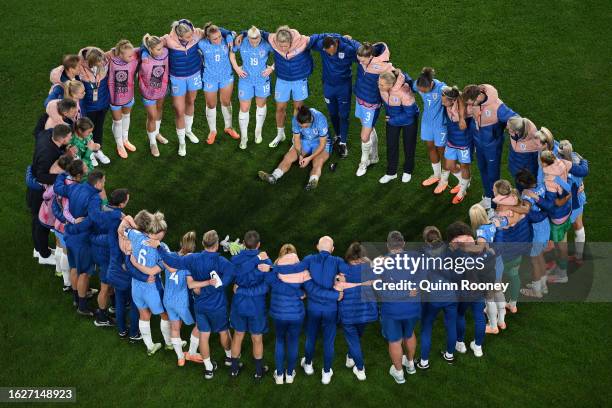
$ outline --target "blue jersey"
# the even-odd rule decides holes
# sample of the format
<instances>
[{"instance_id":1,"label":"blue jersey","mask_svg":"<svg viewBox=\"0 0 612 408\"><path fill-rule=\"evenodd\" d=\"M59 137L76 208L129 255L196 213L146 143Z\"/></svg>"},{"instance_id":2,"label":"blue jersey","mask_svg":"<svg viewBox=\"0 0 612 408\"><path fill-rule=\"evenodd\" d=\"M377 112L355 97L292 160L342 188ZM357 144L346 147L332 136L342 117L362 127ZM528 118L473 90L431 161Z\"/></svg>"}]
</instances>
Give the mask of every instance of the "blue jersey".
<instances>
[{"instance_id":1,"label":"blue jersey","mask_svg":"<svg viewBox=\"0 0 612 408\"><path fill-rule=\"evenodd\" d=\"M208 39L203 39L199 41L198 46L204 58L204 70L202 76L204 82L222 81L232 76L232 69L229 57L229 48L228 44L233 40L230 34L219 44L212 44Z\"/></svg>"},{"instance_id":2,"label":"blue jersey","mask_svg":"<svg viewBox=\"0 0 612 408\"><path fill-rule=\"evenodd\" d=\"M259 44L255 47L251 45L248 39L244 39L239 47L234 47L234 51L239 50L242 61L242 68L247 74L247 78L241 78L241 81L245 81L254 85L261 85L270 81L270 76L266 77L262 75L263 71L267 68L267 62L269 54L272 52L272 48L268 42L262 39Z\"/></svg>"},{"instance_id":3,"label":"blue jersey","mask_svg":"<svg viewBox=\"0 0 612 408\"><path fill-rule=\"evenodd\" d=\"M125 229L125 235L130 241L132 249L132 253L139 264L148 267L153 267L160 264L161 261L157 249L147 245L145 243L149 238L146 234L134 229Z\"/></svg>"},{"instance_id":4,"label":"blue jersey","mask_svg":"<svg viewBox=\"0 0 612 408\"><path fill-rule=\"evenodd\" d=\"M497 229L495 225L492 223L488 224L484 224L479 227L476 231L476 238L483 238L487 243L491 243L494 241L495 235Z\"/></svg>"},{"instance_id":5,"label":"blue jersey","mask_svg":"<svg viewBox=\"0 0 612 408\"><path fill-rule=\"evenodd\" d=\"M327 120L325 115L313 108L309 108L312 114L314 119L312 123L309 127L302 128L297 121L296 117L293 117L292 122L292 132L295 134L299 134L302 140L310 141L314 141L324 137L327 138L328 136L328 127Z\"/></svg>"},{"instance_id":6,"label":"blue jersey","mask_svg":"<svg viewBox=\"0 0 612 408\"><path fill-rule=\"evenodd\" d=\"M417 89L416 80L413 84L413 90L421 95L424 107L422 118L422 126L427 126L433 129L444 130L444 108L442 105L442 89L446 84L434 78L434 87L428 92L421 92Z\"/></svg>"},{"instance_id":7,"label":"blue jersey","mask_svg":"<svg viewBox=\"0 0 612 408\"><path fill-rule=\"evenodd\" d=\"M165 284L163 301L165 305L173 306L174 308L179 309L183 308L189 305L189 293L187 283L187 276L191 276L190 272L184 269L180 269L173 272L166 270L165 277Z\"/></svg>"}]
</instances>

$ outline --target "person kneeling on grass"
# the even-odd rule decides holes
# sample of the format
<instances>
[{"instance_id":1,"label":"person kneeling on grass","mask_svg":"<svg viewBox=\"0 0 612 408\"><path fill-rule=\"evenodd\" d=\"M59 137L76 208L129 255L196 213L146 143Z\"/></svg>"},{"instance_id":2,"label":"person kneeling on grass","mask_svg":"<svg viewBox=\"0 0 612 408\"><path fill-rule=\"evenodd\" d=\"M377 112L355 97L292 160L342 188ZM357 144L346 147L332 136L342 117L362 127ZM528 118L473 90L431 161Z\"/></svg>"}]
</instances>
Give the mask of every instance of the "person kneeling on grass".
<instances>
[{"instance_id":1,"label":"person kneeling on grass","mask_svg":"<svg viewBox=\"0 0 612 408\"><path fill-rule=\"evenodd\" d=\"M271 174L261 171L258 174L260 179L274 185L290 168L296 160L301 168L305 168L312 162L312 168L309 180L306 186L306 190L311 190L317 187L319 178L321 174L322 167L329 157L332 149L331 142L328 136L328 125L325 116L320 112L312 108L303 106L298 109L297 114L292 121L293 144L278 166Z\"/></svg>"}]
</instances>

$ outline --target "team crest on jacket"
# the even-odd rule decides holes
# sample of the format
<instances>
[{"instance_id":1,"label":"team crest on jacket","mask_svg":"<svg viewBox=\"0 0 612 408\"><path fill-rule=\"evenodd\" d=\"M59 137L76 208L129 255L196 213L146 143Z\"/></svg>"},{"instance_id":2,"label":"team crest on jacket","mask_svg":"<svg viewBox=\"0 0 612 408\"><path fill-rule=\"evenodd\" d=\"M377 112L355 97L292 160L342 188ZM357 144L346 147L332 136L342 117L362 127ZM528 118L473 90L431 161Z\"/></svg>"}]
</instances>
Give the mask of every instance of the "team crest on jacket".
<instances>
[{"instance_id":1,"label":"team crest on jacket","mask_svg":"<svg viewBox=\"0 0 612 408\"><path fill-rule=\"evenodd\" d=\"M487 110L484 111L484 113L486 117L490 117L491 115L491 111L487 109Z\"/></svg>"},{"instance_id":2,"label":"team crest on jacket","mask_svg":"<svg viewBox=\"0 0 612 408\"><path fill-rule=\"evenodd\" d=\"M438 96L438 95L437 93L433 93L432 95L432 99L435 100L437 100Z\"/></svg>"},{"instance_id":3,"label":"team crest on jacket","mask_svg":"<svg viewBox=\"0 0 612 408\"><path fill-rule=\"evenodd\" d=\"M265 50L264 52L263 50L259 52L259 56L262 57L266 56L265 55Z\"/></svg>"},{"instance_id":4,"label":"team crest on jacket","mask_svg":"<svg viewBox=\"0 0 612 408\"><path fill-rule=\"evenodd\" d=\"M343 52L339 52L338 54L338 58L340 59L344 59L345 55L345 53Z\"/></svg>"},{"instance_id":5,"label":"team crest on jacket","mask_svg":"<svg viewBox=\"0 0 612 408\"><path fill-rule=\"evenodd\" d=\"M397 103L399 100L399 98L397 97L393 97L392 99L394 103Z\"/></svg>"},{"instance_id":6,"label":"team crest on jacket","mask_svg":"<svg viewBox=\"0 0 612 408\"><path fill-rule=\"evenodd\" d=\"M522 151L526 150L526 144L524 143L520 143L520 146L521 150L524 150Z\"/></svg>"}]
</instances>

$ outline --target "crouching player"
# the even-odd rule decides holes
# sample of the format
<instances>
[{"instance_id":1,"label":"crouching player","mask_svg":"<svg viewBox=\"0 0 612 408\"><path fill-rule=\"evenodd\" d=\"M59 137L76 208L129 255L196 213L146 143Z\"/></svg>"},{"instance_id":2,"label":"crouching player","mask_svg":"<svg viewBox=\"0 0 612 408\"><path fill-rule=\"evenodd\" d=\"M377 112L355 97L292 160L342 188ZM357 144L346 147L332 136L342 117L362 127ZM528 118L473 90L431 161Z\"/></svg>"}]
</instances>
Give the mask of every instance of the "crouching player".
<instances>
[{"instance_id":1,"label":"crouching player","mask_svg":"<svg viewBox=\"0 0 612 408\"><path fill-rule=\"evenodd\" d=\"M199 344L199 331L195 326L191 333L190 347L188 353L183 353L183 342L180 336L181 324L194 325L194 320L189 305L189 293L187 281L188 277L191 276L189 270L183 269L175 269L165 265L166 269L163 302L169 318L171 329L171 342L178 359L177 366L184 366L186 359L198 363L204 362L197 351ZM181 248L177 255L185 256L195 251L195 231L190 231L183 236L181 240Z\"/></svg>"},{"instance_id":2,"label":"crouching player","mask_svg":"<svg viewBox=\"0 0 612 408\"><path fill-rule=\"evenodd\" d=\"M311 190L316 188L321 174L322 167L329 157L331 152L331 142L328 135L328 125L325 116L320 112L312 108L301 106L298 111L292 122L293 144L279 165L271 174L262 171L258 172L259 178L271 184L275 184L291 167L293 163L297 161L300 167L304 168L312 163L312 168L309 180L306 186L306 190Z\"/></svg>"},{"instance_id":3,"label":"crouching player","mask_svg":"<svg viewBox=\"0 0 612 408\"><path fill-rule=\"evenodd\" d=\"M163 246L159 246L159 242L151 242L151 245L158 245L160 255L164 263L173 268L189 270L190 274L187 278L187 284L189 288L194 290L195 298L195 309L197 328L200 332L199 347L204 366L204 378L208 380L212 379L217 368L217 364L210 356L209 340L211 332L219 333L221 344L225 351L225 365L231 365L231 338L228 328L226 288L233 280L235 274L233 265L218 253L219 245L219 238L216 231L212 230L205 233L203 239L204 252L181 256L168 252Z\"/></svg>"}]
</instances>

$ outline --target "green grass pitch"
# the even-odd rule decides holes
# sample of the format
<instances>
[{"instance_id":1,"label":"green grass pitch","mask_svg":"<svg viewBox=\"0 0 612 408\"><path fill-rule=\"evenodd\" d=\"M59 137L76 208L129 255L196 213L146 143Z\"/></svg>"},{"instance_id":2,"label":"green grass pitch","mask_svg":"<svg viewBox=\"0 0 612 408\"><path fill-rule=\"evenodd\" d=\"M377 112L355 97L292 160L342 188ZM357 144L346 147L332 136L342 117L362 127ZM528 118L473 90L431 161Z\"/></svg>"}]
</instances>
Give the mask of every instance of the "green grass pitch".
<instances>
[{"instance_id":1,"label":"green grass pitch","mask_svg":"<svg viewBox=\"0 0 612 408\"><path fill-rule=\"evenodd\" d=\"M388 374L389 361L378 323L370 325L363 340L368 379L360 384L343 365L346 346L340 330L336 342L335 374L331 386L320 385L321 354L318 347L314 376L306 377L300 369L293 385L275 386L270 378L258 385L251 380L250 346L246 340L243 354L248 370L232 382L223 367L212 382L204 382L199 367L176 368L173 351L147 357L143 346L120 342L114 329L100 329L74 313L69 296L60 293L61 281L52 276L51 268L38 266L31 257L30 220L25 203L23 173L33 154L32 128L40 114L48 86L48 71L60 63L62 55L92 44L107 50L123 37L138 45L144 33L165 34L174 19L187 17L201 27L208 19L235 31L254 24L270 31L285 23L306 34L321 32L349 33L358 40L385 41L390 47L393 64L416 76L423 66L435 66L439 78L450 84L492 83L510 108L552 130L557 139L568 138L590 162L592 173L585 182L589 200L584 217L589 241L606 241L612 237L608 207L611 189L604 181L610 169L610 124L612 8L606 1L374 2L267 2L71 1L3 1L0 19L6 40L0 52L1 213L2 263L0 294L0 386L75 386L79 403L94 406L169 406L173 404L217 406L307 405L416 406L603 406L609 404L611 386L610 373L611 304L533 303L520 305L520 314L508 317L508 332L486 340L482 360L466 356L450 367L433 356L431 370L409 377L403 386L396 385ZM255 180L257 169L272 170L289 144L272 151L265 143L240 151L236 142L222 135L213 146L189 144L186 158L178 158L172 106L168 99L161 131L171 143L160 147L161 157L154 160L147 150L143 105L138 96L129 134L138 151L125 161L115 155L108 114L105 133L106 151L113 163L103 168L108 177L107 190L127 186L131 192L129 214L144 208L164 211L170 227L166 242L174 247L183 233L194 228L199 235L214 227L222 235L241 236L248 228L260 231L263 248L274 256L283 242L295 243L301 256L313 251L317 237L328 233L335 239L337 254L341 255L352 240L381 241L391 229L400 229L409 240L418 240L423 226L434 223L443 229L453 220L466 219L469 206L480 199L481 187L476 176L464 204L452 207L449 194L438 198L418 185L431 171L423 145L419 144L413 183L381 185L376 181L384 172L384 159L359 180L354 175L358 162L358 123L352 119L348 160L341 161L335 174L325 170L317 191L305 193L306 171L294 169L273 187ZM321 92L319 56L315 56L316 70L310 79L309 105L326 112ZM198 94L194 132L203 140L207 132L204 115L204 96ZM274 137L274 103L270 101L263 141ZM265 360L273 367L273 335L265 336ZM442 324L435 325L433 353L443 344ZM381 159L385 154L384 129L379 121ZM215 338L211 344L217 361L222 353ZM155 340L161 339L157 323L152 325ZM237 108L234 104L234 123L237 128Z\"/></svg>"}]
</instances>

